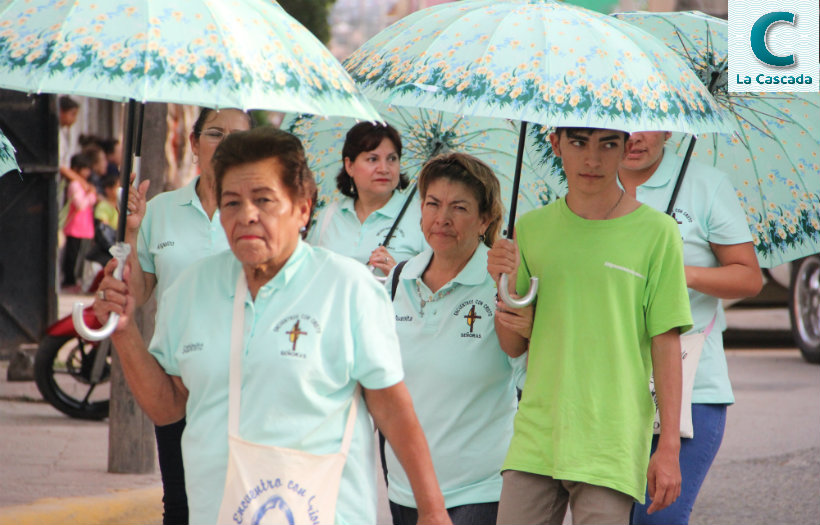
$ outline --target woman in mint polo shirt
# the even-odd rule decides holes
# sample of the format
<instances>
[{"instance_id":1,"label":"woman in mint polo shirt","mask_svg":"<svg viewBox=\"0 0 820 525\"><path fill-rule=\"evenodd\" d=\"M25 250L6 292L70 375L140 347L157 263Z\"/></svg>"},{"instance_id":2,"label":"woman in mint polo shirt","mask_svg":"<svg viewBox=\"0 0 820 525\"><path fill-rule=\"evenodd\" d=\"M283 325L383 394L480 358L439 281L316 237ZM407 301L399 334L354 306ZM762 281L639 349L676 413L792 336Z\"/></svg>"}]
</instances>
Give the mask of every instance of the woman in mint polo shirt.
<instances>
[{"instance_id":1,"label":"woman in mint polo shirt","mask_svg":"<svg viewBox=\"0 0 820 525\"><path fill-rule=\"evenodd\" d=\"M673 216L678 223L684 246L685 272L694 326L691 333L709 331L699 360L692 396L692 415L694 438L681 438L680 463L682 477L681 494L673 504L652 514L646 513L651 501L647 493L645 504L634 504L632 524L687 524L697 495L722 441L728 405L734 402L723 346L722 333L726 326L721 299L738 299L756 295L762 287L761 274L747 222L729 178L723 172L691 160L673 207ZM672 150L664 147L670 132L633 132L629 137L627 154L619 169L619 182L630 195L660 211L667 210L683 160ZM658 442L655 435L652 446L653 453Z\"/></svg>"},{"instance_id":2,"label":"woman in mint polo shirt","mask_svg":"<svg viewBox=\"0 0 820 525\"><path fill-rule=\"evenodd\" d=\"M227 462L238 458L227 430L237 427L239 439L262 450L265 462L284 453L300 458L348 451L334 491L314 492L296 482L286 468L276 468L240 487L247 496L227 521L250 524L267 511L289 514L295 507L312 508L314 495L323 494L335 497L335 516L318 518L321 523L357 524L376 523L376 466L373 433L374 421L392 445L409 475L422 523L449 523L424 437L402 378L401 359L388 295L361 263L306 243L300 238L309 220L317 190L299 139L283 131L265 127L226 136L213 157L220 218L231 249L193 263L163 295L155 334L147 349L132 319L135 301L128 285L133 272L126 266L123 283L111 277L117 262L109 263L94 310L100 320L115 312L122 316L113 337L126 378L140 406L158 425L173 422L186 415L187 424L182 441L191 523L216 524L229 482L237 477ZM353 411L361 387L368 410ZM237 406L231 403L231 391L242 394ZM233 366L235 357L241 356L241 366ZM234 302L237 292L246 299ZM238 380L237 390L228 386Z\"/></svg>"},{"instance_id":3,"label":"woman in mint polo shirt","mask_svg":"<svg viewBox=\"0 0 820 525\"><path fill-rule=\"evenodd\" d=\"M337 187L343 196L338 202L332 203L318 213L315 224L307 238L308 243L326 248L377 268L385 276L397 262L408 259L426 248L419 226L419 205L412 201L396 227L387 249L381 245L400 213L407 197L399 191L407 188L409 181L405 174L400 173L402 146L399 134L392 126L362 122L352 127L347 133L342 151L343 165L337 177Z\"/></svg>"},{"instance_id":4,"label":"woman in mint polo shirt","mask_svg":"<svg viewBox=\"0 0 820 525\"><path fill-rule=\"evenodd\" d=\"M472 157L458 152L432 158L422 169L419 178L422 230L430 248L395 269L400 274L387 281L396 284L394 305L406 383L429 444L435 468L450 517L455 524L495 524L502 481L500 471L512 434L517 402L515 372L523 372L524 358L511 359L501 349L494 327L496 287L487 270L487 251L498 235L502 219L499 183L489 166ZM391 447L386 448L388 492L394 525L415 524L416 510L409 482Z\"/></svg>"},{"instance_id":5,"label":"woman in mint polo shirt","mask_svg":"<svg viewBox=\"0 0 820 525\"><path fill-rule=\"evenodd\" d=\"M215 149L228 133L249 129L251 125L250 115L238 109L224 109L219 111L203 107L189 137L195 161L200 166L200 174L187 185L179 189L159 194L146 204L145 199L149 181L143 181L138 190L129 193L129 216L127 220L126 240L131 246L132 290L138 306L144 304L155 290L158 305L164 293L182 271L197 260L229 248L220 220L216 197L214 172L211 162ZM164 525L187 525L188 518L183 461L180 442L185 423L184 417L176 422L155 428L159 463L163 481ZM167 314L159 309L156 316L161 317Z\"/></svg>"}]
</instances>

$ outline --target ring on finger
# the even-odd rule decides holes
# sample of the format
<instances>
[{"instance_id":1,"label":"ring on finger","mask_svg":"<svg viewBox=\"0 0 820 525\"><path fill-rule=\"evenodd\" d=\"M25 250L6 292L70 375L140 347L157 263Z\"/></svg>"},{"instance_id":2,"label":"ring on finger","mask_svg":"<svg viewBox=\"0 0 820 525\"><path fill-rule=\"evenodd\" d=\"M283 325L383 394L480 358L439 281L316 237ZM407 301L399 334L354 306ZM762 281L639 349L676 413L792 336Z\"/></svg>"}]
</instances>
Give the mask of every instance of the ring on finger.
<instances>
[{"instance_id":1,"label":"ring on finger","mask_svg":"<svg viewBox=\"0 0 820 525\"><path fill-rule=\"evenodd\" d=\"M98 290L96 296L101 300L106 300L105 297L105 290Z\"/></svg>"}]
</instances>

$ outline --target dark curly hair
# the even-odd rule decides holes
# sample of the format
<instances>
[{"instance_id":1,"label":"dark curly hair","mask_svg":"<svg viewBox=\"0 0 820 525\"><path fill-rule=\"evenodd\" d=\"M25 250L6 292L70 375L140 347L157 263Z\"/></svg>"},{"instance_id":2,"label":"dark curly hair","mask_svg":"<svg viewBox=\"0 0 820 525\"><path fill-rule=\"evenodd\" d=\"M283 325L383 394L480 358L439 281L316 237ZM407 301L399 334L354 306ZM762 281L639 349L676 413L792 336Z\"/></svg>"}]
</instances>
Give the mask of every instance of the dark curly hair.
<instances>
[{"instance_id":1,"label":"dark curly hair","mask_svg":"<svg viewBox=\"0 0 820 525\"><path fill-rule=\"evenodd\" d=\"M400 160L402 152L402 145L400 136L396 129L388 124L375 124L368 122L361 122L352 127L347 133L342 152L343 165L336 178L338 190L344 195L356 199L357 193L353 179L347 172L344 165L345 158L355 161L359 154L375 150L385 138L389 139L393 144ZM406 189L409 184L409 179L406 174L400 173L398 189Z\"/></svg>"}]
</instances>

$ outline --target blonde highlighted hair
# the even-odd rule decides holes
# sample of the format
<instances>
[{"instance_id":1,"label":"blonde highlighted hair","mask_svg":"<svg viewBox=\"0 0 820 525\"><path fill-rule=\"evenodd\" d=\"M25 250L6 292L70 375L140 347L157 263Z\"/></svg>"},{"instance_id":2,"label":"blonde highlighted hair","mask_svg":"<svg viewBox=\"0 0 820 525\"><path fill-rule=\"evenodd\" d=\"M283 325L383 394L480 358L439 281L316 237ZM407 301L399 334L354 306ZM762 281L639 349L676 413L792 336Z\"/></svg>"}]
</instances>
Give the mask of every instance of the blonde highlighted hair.
<instances>
[{"instance_id":1,"label":"blonde highlighted hair","mask_svg":"<svg viewBox=\"0 0 820 525\"><path fill-rule=\"evenodd\" d=\"M490 248L500 233L503 217L503 206L501 201L499 181L490 167L479 159L467 154L456 152L452 152L439 155L427 161L420 172L418 179L418 188L422 203L425 199L428 189L433 182L440 179L445 179L463 184L471 191L479 205L479 214L483 217L488 219L488 226L484 234L483 242Z\"/></svg>"}]
</instances>

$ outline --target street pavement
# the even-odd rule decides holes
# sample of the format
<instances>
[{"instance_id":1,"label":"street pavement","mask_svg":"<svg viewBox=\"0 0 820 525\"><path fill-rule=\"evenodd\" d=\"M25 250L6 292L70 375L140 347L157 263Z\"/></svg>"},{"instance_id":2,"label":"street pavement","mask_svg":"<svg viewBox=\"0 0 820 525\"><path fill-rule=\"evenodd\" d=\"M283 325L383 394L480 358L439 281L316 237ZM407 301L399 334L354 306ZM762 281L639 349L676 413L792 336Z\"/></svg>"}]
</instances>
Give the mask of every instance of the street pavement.
<instances>
[{"instance_id":1,"label":"street pavement","mask_svg":"<svg viewBox=\"0 0 820 525\"><path fill-rule=\"evenodd\" d=\"M4 452L0 478L0 525L13 524L161 524L161 486L158 468L151 474L115 474L107 472L108 423L75 420L65 416L43 401L33 382L7 382L6 377L7 362L0 362L0 443ZM814 488L814 501L801 517L818 522L816 488L818 480L817 434L814 430L799 447L776 444L781 454L761 462L748 451L725 457L719 455L713 478L738 477L736 501L748 501L742 487L751 483L743 474L751 469L763 476L785 469L792 483L805 483ZM788 335L788 315L784 309L728 309L729 328L737 332L762 331L780 340ZM719 500L705 516L700 505L693 516L693 523L805 523L805 519L792 521L779 514L774 521L760 521L747 515L727 514L724 496L715 496ZM788 377L780 377L773 387L759 386L752 380L735 385L739 400L750 395L754 401L754 388L794 388ZM729 431L749 436L752 450L757 429L748 423L734 423L730 417L726 440L736 439ZM798 353L793 349L779 352L771 350L762 351L775 355L786 355L805 369L814 370L813 366L800 362ZM390 523L383 486L379 504L379 523ZM66 314L75 300L89 298L78 296L60 296L60 314ZM786 412L775 408L769 419L750 418L762 425L783 424L777 417ZM809 384L811 395L819 398L817 384ZM730 371L734 365L733 353L729 350ZM817 420L816 409L806 416ZM765 490L757 485L751 495ZM761 493L760 500L775 496ZM761 373L768 369L764 363Z\"/></svg>"}]
</instances>

